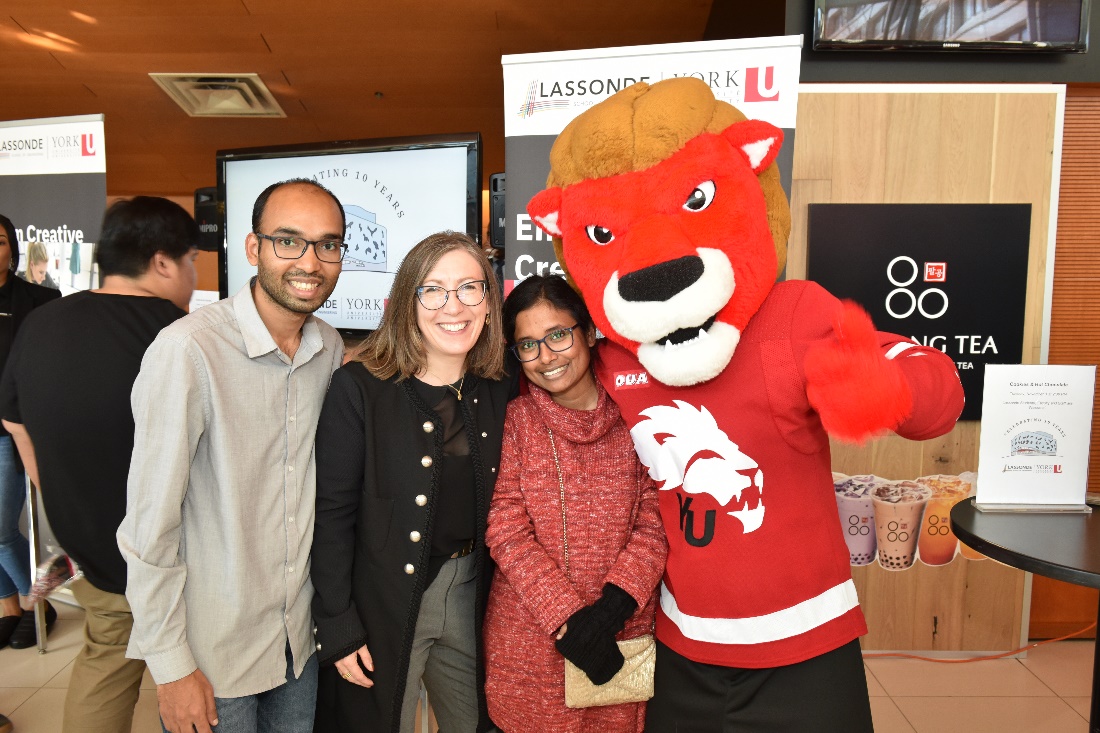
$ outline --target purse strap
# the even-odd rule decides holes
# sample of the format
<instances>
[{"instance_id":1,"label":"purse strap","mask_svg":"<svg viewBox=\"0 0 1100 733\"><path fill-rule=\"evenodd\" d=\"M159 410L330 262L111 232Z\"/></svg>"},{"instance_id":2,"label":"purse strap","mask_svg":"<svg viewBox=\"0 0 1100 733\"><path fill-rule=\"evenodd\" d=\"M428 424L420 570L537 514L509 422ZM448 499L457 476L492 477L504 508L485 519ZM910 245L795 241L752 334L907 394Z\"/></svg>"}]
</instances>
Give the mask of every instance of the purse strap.
<instances>
[{"instance_id":1,"label":"purse strap","mask_svg":"<svg viewBox=\"0 0 1100 733\"><path fill-rule=\"evenodd\" d=\"M560 501L562 521L562 531L565 566L565 572L568 579L569 576L569 554L567 534L567 523L564 485L563 476L552 430L547 426L553 457L557 473L560 493Z\"/></svg>"}]
</instances>

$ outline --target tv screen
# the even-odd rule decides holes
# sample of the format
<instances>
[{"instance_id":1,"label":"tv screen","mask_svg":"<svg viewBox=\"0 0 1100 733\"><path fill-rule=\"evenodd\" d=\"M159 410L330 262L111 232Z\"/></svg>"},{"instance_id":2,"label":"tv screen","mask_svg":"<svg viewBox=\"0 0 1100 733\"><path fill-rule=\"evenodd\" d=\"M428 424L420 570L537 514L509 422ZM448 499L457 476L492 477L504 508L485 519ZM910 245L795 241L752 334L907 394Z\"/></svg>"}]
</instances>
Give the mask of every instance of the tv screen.
<instances>
[{"instance_id":1,"label":"tv screen","mask_svg":"<svg viewBox=\"0 0 1100 733\"><path fill-rule=\"evenodd\" d=\"M428 235L443 230L461 231L479 240L481 217L481 136L470 134L365 140L218 151L217 158L219 196L225 205L225 236L220 283L221 297L235 293L257 273L247 261L244 242L251 229L251 214L256 197L271 183L294 178L309 178L322 184L338 198L345 209L347 250L338 284L317 315L347 335L360 335L377 327L398 266L414 245Z\"/></svg>"},{"instance_id":2,"label":"tv screen","mask_svg":"<svg viewBox=\"0 0 1100 733\"><path fill-rule=\"evenodd\" d=\"M815 0L814 49L923 50L964 50L976 51L1009 50L1080 52L1086 51L1089 0Z\"/></svg>"}]
</instances>

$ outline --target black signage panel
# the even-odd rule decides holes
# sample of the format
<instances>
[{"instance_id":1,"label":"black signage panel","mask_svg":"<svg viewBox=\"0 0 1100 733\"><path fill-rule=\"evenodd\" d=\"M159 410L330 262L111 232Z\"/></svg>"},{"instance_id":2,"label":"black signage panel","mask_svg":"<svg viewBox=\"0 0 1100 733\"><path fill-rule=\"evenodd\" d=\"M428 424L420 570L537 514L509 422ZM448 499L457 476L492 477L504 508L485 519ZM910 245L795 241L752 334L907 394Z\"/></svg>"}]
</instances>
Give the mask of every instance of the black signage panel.
<instances>
[{"instance_id":1,"label":"black signage panel","mask_svg":"<svg viewBox=\"0 0 1100 733\"><path fill-rule=\"evenodd\" d=\"M966 395L962 420L980 420L985 364L994 363L1020 364L1022 355L1031 211L1031 204L810 204L808 224L808 276L838 297L854 300L867 309L878 329L903 335L947 353L956 362Z\"/></svg>"}]
</instances>

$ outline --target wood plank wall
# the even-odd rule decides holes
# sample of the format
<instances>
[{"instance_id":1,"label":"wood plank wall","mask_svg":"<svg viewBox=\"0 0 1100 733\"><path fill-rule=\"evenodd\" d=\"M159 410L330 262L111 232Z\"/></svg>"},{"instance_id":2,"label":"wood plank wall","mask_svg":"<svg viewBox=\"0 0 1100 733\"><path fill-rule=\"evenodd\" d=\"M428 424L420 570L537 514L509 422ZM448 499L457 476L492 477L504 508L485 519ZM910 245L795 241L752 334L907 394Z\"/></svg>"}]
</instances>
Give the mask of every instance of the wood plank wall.
<instances>
[{"instance_id":1,"label":"wood plank wall","mask_svg":"<svg viewBox=\"0 0 1100 733\"><path fill-rule=\"evenodd\" d=\"M1100 86L1071 86L1067 90L1057 229L1057 253L1055 258L1053 296L1050 330L1049 362L1053 364L1100 364L1100 202ZM1074 632L1095 621L1097 616L1098 591L1035 576L1033 585L1029 635L1033 638L1050 638ZM1100 491L1100 420L1100 403L1099 399L1094 405L1089 471L1089 491ZM1095 637L1095 630L1083 636Z\"/></svg>"},{"instance_id":2,"label":"wood plank wall","mask_svg":"<svg viewBox=\"0 0 1100 733\"><path fill-rule=\"evenodd\" d=\"M1031 242L1024 336L1024 360L1032 364L1039 362L1055 126L1059 103L1053 88L1030 87L1033 91L982 91L962 85L946 91L928 92L894 86L886 88L801 85L799 98L792 189L792 232L789 243L788 278L805 277L807 212L809 203L1031 203ZM871 632L863 640L864 650L990 651L1017 648L1024 609L1024 573L990 560L969 560L959 555L949 566L929 567L918 563L906 572L885 571L876 564L852 570ZM897 479L937 473L955 474L977 468L979 422L966 422L943 438L918 443L887 436L860 448L833 443L833 470L849 473L871 473Z\"/></svg>"}]
</instances>

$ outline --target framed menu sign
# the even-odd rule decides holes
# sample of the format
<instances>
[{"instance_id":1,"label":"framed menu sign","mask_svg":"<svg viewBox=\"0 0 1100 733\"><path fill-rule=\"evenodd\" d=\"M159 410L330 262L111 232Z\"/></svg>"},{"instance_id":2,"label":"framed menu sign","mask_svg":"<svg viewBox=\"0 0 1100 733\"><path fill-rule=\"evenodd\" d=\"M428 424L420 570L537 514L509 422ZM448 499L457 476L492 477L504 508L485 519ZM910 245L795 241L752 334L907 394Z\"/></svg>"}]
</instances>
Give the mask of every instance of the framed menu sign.
<instances>
[{"instance_id":1,"label":"framed menu sign","mask_svg":"<svg viewBox=\"0 0 1100 733\"><path fill-rule=\"evenodd\" d=\"M1085 504L1096 366L1040 365L988 365L985 369L984 409L981 429L976 507L985 511L1028 509L1048 511L1088 511Z\"/></svg>"}]
</instances>

